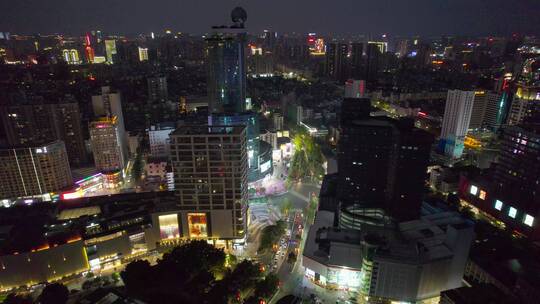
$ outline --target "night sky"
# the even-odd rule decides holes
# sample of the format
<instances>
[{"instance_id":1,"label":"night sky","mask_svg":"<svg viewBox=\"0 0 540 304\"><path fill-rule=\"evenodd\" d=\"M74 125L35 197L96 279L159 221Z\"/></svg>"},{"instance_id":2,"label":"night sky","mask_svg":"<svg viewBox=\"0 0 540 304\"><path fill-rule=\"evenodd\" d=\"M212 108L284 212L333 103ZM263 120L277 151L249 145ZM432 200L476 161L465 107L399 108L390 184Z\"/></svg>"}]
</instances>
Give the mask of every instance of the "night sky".
<instances>
[{"instance_id":1,"label":"night sky","mask_svg":"<svg viewBox=\"0 0 540 304\"><path fill-rule=\"evenodd\" d=\"M229 12L233 7L240 4L248 11L247 28L255 32L265 29L290 32L316 32L324 34L371 34L390 33L396 35L429 35L452 34L478 35L519 33L540 34L540 0L265 0L234 1L228 0L0 0L0 31L8 31L16 33L60 33L79 34L92 29L100 29L107 33L134 34L138 33L159 32L168 27L174 31L201 33L208 31L210 25L229 24Z\"/></svg>"}]
</instances>

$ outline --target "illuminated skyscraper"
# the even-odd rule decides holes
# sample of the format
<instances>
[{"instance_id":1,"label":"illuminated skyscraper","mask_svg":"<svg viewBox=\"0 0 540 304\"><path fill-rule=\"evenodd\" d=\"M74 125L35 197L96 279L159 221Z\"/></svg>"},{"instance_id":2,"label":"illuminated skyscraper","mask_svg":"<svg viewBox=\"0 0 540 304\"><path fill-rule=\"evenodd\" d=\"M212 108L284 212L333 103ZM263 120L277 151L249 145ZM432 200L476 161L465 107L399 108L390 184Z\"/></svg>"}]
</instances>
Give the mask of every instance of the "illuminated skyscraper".
<instances>
[{"instance_id":1,"label":"illuminated skyscraper","mask_svg":"<svg viewBox=\"0 0 540 304\"><path fill-rule=\"evenodd\" d=\"M147 61L148 61L149 58L148 53L148 48L138 47L138 57L140 62Z\"/></svg>"},{"instance_id":2,"label":"illuminated skyscraper","mask_svg":"<svg viewBox=\"0 0 540 304\"><path fill-rule=\"evenodd\" d=\"M106 57L107 63L112 64L116 61L117 50L116 47L116 41L111 39L109 40L105 40L105 45Z\"/></svg>"},{"instance_id":3,"label":"illuminated skyscraper","mask_svg":"<svg viewBox=\"0 0 540 304\"><path fill-rule=\"evenodd\" d=\"M118 186L123 174L123 171L127 162L126 147L122 140L122 136L118 119L116 116L98 118L98 119L90 123L90 138L96 169L103 173L106 180L106 186L110 188L114 188Z\"/></svg>"},{"instance_id":4,"label":"illuminated skyscraper","mask_svg":"<svg viewBox=\"0 0 540 304\"><path fill-rule=\"evenodd\" d=\"M128 141L125 129L120 92L113 92L110 87L106 86L101 88L101 94L92 96L92 103L95 117L99 118L106 117L112 119L114 116L115 126L118 132L118 143L122 153L122 159L128 156ZM120 162L124 166L128 161L127 160ZM123 166L120 170L124 170Z\"/></svg>"},{"instance_id":5,"label":"illuminated skyscraper","mask_svg":"<svg viewBox=\"0 0 540 304\"><path fill-rule=\"evenodd\" d=\"M208 124L214 126L245 126L246 130L249 168L248 175L250 181L258 180L263 177L259 169L260 142L259 137L260 132L257 114L246 110L246 77L245 54L246 32L244 24L247 19L247 13L242 8L236 7L231 14L233 25L229 27L214 27L214 33L206 39L207 45L207 66L208 70L207 77L209 112Z\"/></svg>"},{"instance_id":6,"label":"illuminated skyscraper","mask_svg":"<svg viewBox=\"0 0 540 304\"><path fill-rule=\"evenodd\" d=\"M464 147L464 140L468 130L472 112L475 92L473 91L449 90L447 97L439 145L441 150L447 155L454 158L458 158L462 155Z\"/></svg>"},{"instance_id":7,"label":"illuminated skyscraper","mask_svg":"<svg viewBox=\"0 0 540 304\"><path fill-rule=\"evenodd\" d=\"M62 56L66 63L69 64L80 64L81 62L78 51L75 49L65 49L63 50L62 51Z\"/></svg>"},{"instance_id":8,"label":"illuminated skyscraper","mask_svg":"<svg viewBox=\"0 0 540 304\"><path fill-rule=\"evenodd\" d=\"M242 28L219 28L206 39L207 43L207 74L208 78L207 83L209 103L209 112L213 113L234 112L239 113L245 111L246 86L245 45L246 41L245 30Z\"/></svg>"}]
</instances>

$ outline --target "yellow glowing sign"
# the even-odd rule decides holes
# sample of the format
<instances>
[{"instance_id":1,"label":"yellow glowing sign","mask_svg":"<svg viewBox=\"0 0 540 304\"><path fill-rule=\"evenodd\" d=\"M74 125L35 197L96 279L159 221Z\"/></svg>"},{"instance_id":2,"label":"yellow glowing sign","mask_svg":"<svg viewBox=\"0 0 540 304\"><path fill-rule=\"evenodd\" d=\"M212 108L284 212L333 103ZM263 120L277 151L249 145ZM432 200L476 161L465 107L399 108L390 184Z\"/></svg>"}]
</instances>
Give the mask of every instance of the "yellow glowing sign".
<instances>
[{"instance_id":1,"label":"yellow glowing sign","mask_svg":"<svg viewBox=\"0 0 540 304\"><path fill-rule=\"evenodd\" d=\"M481 142L478 140L470 136L466 136L464 142L465 147L472 149L480 149L482 146Z\"/></svg>"},{"instance_id":2,"label":"yellow glowing sign","mask_svg":"<svg viewBox=\"0 0 540 304\"><path fill-rule=\"evenodd\" d=\"M208 237L207 224L207 218L205 213L188 213L187 218L188 216L188 222L189 236L193 238L203 238Z\"/></svg>"}]
</instances>

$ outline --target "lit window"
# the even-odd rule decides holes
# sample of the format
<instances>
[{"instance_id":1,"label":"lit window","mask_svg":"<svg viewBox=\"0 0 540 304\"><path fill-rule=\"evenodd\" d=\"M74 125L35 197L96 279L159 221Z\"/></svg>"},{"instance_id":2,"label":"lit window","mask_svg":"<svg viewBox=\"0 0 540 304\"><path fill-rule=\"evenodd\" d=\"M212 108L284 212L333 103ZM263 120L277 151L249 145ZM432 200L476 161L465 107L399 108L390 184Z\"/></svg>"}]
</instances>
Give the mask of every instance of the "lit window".
<instances>
[{"instance_id":1,"label":"lit window","mask_svg":"<svg viewBox=\"0 0 540 304\"><path fill-rule=\"evenodd\" d=\"M510 207L508 213L508 214L511 218L515 218L517 214L517 209L516 209L512 207Z\"/></svg>"},{"instance_id":2,"label":"lit window","mask_svg":"<svg viewBox=\"0 0 540 304\"><path fill-rule=\"evenodd\" d=\"M523 219L524 224L528 225L528 226L532 227L534 222L534 217L528 214L525 214L524 221Z\"/></svg>"},{"instance_id":3,"label":"lit window","mask_svg":"<svg viewBox=\"0 0 540 304\"><path fill-rule=\"evenodd\" d=\"M478 191L478 187L474 185L471 185L470 192L470 194L475 195L477 195Z\"/></svg>"},{"instance_id":4,"label":"lit window","mask_svg":"<svg viewBox=\"0 0 540 304\"><path fill-rule=\"evenodd\" d=\"M480 190L479 198L483 200L487 199L486 198L486 194L488 193L484 192L486 191Z\"/></svg>"},{"instance_id":5,"label":"lit window","mask_svg":"<svg viewBox=\"0 0 540 304\"><path fill-rule=\"evenodd\" d=\"M494 208L495 206L495 209L500 211L501 209L502 211L503 206L503 202L499 200L496 200L495 204Z\"/></svg>"}]
</instances>

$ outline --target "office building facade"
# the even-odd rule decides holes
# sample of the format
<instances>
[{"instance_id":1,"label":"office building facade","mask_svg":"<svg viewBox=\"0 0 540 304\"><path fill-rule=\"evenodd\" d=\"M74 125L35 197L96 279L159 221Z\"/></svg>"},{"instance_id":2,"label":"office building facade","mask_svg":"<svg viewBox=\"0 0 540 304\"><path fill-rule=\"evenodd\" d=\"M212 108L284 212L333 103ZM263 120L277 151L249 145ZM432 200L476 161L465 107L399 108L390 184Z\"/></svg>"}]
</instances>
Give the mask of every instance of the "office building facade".
<instances>
[{"instance_id":1,"label":"office building facade","mask_svg":"<svg viewBox=\"0 0 540 304\"><path fill-rule=\"evenodd\" d=\"M171 133L171 160L174 174L175 188L180 214L163 218L164 226L176 227L172 233L175 238L225 240L230 245L231 240L243 240L246 234L247 184L248 164L246 130L245 126L184 126ZM166 230L161 229L167 234Z\"/></svg>"},{"instance_id":2,"label":"office building facade","mask_svg":"<svg viewBox=\"0 0 540 304\"><path fill-rule=\"evenodd\" d=\"M338 197L343 205L353 205L361 208L370 209L374 208L384 210L385 214L399 220L407 220L416 218L419 214L420 207L431 147L433 139L427 132L414 127L412 120L399 121L386 118L367 117L342 124L342 131L338 145L338 160L339 176Z\"/></svg>"},{"instance_id":3,"label":"office building facade","mask_svg":"<svg viewBox=\"0 0 540 304\"><path fill-rule=\"evenodd\" d=\"M57 193L66 188L72 187L73 183L67 154L64 143L60 141L56 141L45 145L26 148L0 149L0 198L13 198L39 196L48 194Z\"/></svg>"}]
</instances>

